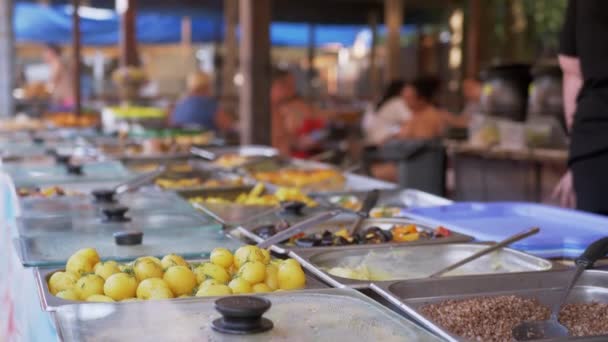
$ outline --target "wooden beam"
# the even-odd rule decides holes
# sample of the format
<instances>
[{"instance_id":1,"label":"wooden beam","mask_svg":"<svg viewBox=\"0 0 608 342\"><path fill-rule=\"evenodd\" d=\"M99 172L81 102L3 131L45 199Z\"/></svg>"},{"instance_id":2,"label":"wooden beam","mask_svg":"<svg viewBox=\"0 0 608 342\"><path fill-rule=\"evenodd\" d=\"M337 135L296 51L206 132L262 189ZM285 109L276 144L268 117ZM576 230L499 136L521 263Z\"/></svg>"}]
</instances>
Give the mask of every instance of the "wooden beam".
<instances>
[{"instance_id":1,"label":"wooden beam","mask_svg":"<svg viewBox=\"0 0 608 342\"><path fill-rule=\"evenodd\" d=\"M14 39L12 22L13 16L13 0L0 0L0 75L3 75L0 78L0 117L13 115L14 109L13 97L14 79L14 56L13 43Z\"/></svg>"},{"instance_id":2,"label":"wooden beam","mask_svg":"<svg viewBox=\"0 0 608 342\"><path fill-rule=\"evenodd\" d=\"M234 84L234 79L238 65L238 43L237 36L238 14L239 9L238 0L224 0L224 33L224 53L222 67L222 90L221 95L225 100L223 104L224 107L228 106L229 108L223 108L233 114L237 112L233 106L236 99L236 90Z\"/></svg>"},{"instance_id":3,"label":"wooden beam","mask_svg":"<svg viewBox=\"0 0 608 342\"><path fill-rule=\"evenodd\" d=\"M72 0L73 9L72 20L72 43L73 47L72 52L73 52L72 61L73 65L74 101L74 112L77 116L81 114L82 109L81 88L80 76L81 72L81 43L80 20L79 12L80 0Z\"/></svg>"},{"instance_id":4,"label":"wooden beam","mask_svg":"<svg viewBox=\"0 0 608 342\"><path fill-rule=\"evenodd\" d=\"M377 64L377 54L378 32L378 13L374 11L369 14L369 24L372 35L370 52L369 55L369 77L370 83L371 97L375 100L379 95L379 89L381 89L379 70Z\"/></svg>"},{"instance_id":5,"label":"wooden beam","mask_svg":"<svg viewBox=\"0 0 608 342\"><path fill-rule=\"evenodd\" d=\"M121 16L120 23L120 63L122 67L129 66L140 66L140 61L137 47L136 28L136 12L137 0L121 0L117 1L117 10Z\"/></svg>"},{"instance_id":6,"label":"wooden beam","mask_svg":"<svg viewBox=\"0 0 608 342\"><path fill-rule=\"evenodd\" d=\"M465 73L466 77L473 78L478 76L480 71L481 51L480 39L481 31L481 0L469 0L469 4L466 37L466 69Z\"/></svg>"},{"instance_id":7,"label":"wooden beam","mask_svg":"<svg viewBox=\"0 0 608 342\"><path fill-rule=\"evenodd\" d=\"M239 6L241 23L240 56L241 73L243 77L243 82L240 91L241 144L260 144L271 145L270 80L271 69L270 42L271 0L240 0Z\"/></svg>"},{"instance_id":8,"label":"wooden beam","mask_svg":"<svg viewBox=\"0 0 608 342\"><path fill-rule=\"evenodd\" d=\"M387 60L386 61L386 80L389 81L402 78L401 62L400 30L403 24L404 0L385 0L385 24L387 28L386 51Z\"/></svg>"}]
</instances>

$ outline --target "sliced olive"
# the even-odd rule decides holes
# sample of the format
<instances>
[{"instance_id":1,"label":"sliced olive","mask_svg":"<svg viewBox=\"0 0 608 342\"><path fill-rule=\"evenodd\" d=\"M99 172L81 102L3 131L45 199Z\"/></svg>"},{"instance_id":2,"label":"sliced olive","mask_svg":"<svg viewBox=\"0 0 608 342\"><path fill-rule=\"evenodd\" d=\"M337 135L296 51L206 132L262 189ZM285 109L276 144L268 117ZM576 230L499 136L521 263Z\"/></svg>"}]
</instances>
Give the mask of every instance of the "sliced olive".
<instances>
[{"instance_id":1,"label":"sliced olive","mask_svg":"<svg viewBox=\"0 0 608 342\"><path fill-rule=\"evenodd\" d=\"M295 245L298 247L308 248L313 247L315 246L315 242L314 238L308 237L304 237L295 240Z\"/></svg>"}]
</instances>

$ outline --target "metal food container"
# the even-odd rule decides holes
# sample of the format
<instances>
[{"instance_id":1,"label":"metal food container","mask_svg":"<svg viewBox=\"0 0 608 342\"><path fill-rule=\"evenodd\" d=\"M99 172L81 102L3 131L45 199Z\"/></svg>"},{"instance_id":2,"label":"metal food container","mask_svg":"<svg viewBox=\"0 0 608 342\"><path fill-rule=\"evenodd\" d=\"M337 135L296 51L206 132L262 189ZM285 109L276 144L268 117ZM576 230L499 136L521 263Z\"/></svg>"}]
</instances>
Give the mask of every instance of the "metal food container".
<instances>
[{"instance_id":1,"label":"metal food container","mask_svg":"<svg viewBox=\"0 0 608 342\"><path fill-rule=\"evenodd\" d=\"M405 314L414 319L426 328L449 341L461 341L461 338L452 334L423 315L419 311L422 306L449 300L455 300L468 298L513 295L530 298L535 298L549 307L561 299L563 288L572 277L572 270L555 270L546 272L536 272L513 274L485 275L391 282L373 284L372 289L402 310ZM593 302L608 303L608 272L602 271L587 270L581 276L572 290L566 303L589 303ZM563 340L590 341L608 341L608 336L594 336L596 337L570 338Z\"/></svg>"},{"instance_id":2,"label":"metal food container","mask_svg":"<svg viewBox=\"0 0 608 342\"><path fill-rule=\"evenodd\" d=\"M314 247L304 248L281 244L283 245L273 246L273 250L279 253L285 254L291 251L299 251L309 253L319 253L324 251L345 250L367 250L408 245L423 245L472 241L472 237L454 232L450 232L450 236L430 239L422 238L418 240L409 242L391 242L375 244L350 245L326 247ZM419 231L431 232L436 228L404 218L372 218L361 221L360 229L364 230L371 227L377 227L384 230L389 230L396 225L415 225ZM356 217L351 213L344 213L322 224L306 230L304 234L321 233L328 231L334 233L342 229L350 229ZM269 224L277 222L279 218L266 217L256 222L251 220L247 227L242 226L236 227L242 235L258 243L264 239L256 234L251 229L260 225ZM298 223L292 217L286 220L291 224ZM321 207L314 211L326 211ZM300 217L299 221L306 217Z\"/></svg>"},{"instance_id":3,"label":"metal food container","mask_svg":"<svg viewBox=\"0 0 608 342\"><path fill-rule=\"evenodd\" d=\"M49 289L48 284L50 277L57 272L63 272L66 270L62 268L35 268L34 273L35 277L42 309L46 311L54 311L63 306L67 305L82 304L86 303L90 304L92 302L67 300L52 295ZM306 285L305 289L325 289L329 287L324 282L308 271L305 271L306 275ZM199 259L194 260L186 260L191 263L202 263L210 260ZM182 301L182 298L174 298L170 301Z\"/></svg>"},{"instance_id":4,"label":"metal food container","mask_svg":"<svg viewBox=\"0 0 608 342\"><path fill-rule=\"evenodd\" d=\"M251 205L246 205L235 203L192 203L193 206L205 213L225 226L236 227L266 216L280 210L280 208L275 206ZM189 200L197 197L210 198L218 198L233 202L239 195L248 193L253 189L253 185L247 185L241 188L217 188L197 189L179 190L178 193L183 197Z\"/></svg>"},{"instance_id":5,"label":"metal food container","mask_svg":"<svg viewBox=\"0 0 608 342\"><path fill-rule=\"evenodd\" d=\"M253 186L255 183L251 178L233 173L196 169L184 172L177 172L168 171L156 178L155 182L162 179L178 181L182 179L197 179L203 183L190 186L174 187L167 187L165 188L157 184L156 186L162 189L172 191L185 191L190 190L194 191L199 190L213 189L220 190L230 190L234 189L243 191ZM210 184L207 182L212 182L217 180L217 184Z\"/></svg>"},{"instance_id":6,"label":"metal food container","mask_svg":"<svg viewBox=\"0 0 608 342\"><path fill-rule=\"evenodd\" d=\"M418 341L422 342L439 341L437 337L354 290L344 289L328 289L264 294L259 296L271 302L270 309L262 316L272 322L273 328L269 331L253 334L232 335L220 333L212 329L212 322L222 316L214 308L215 298L199 298L174 301L159 301L128 303L121 305L101 303L67 306L61 307L54 313L60 338L65 341L119 341L138 340L142 338L142 332L156 340L163 341L315 341L323 342L348 341Z\"/></svg>"},{"instance_id":7,"label":"metal food container","mask_svg":"<svg viewBox=\"0 0 608 342\"><path fill-rule=\"evenodd\" d=\"M451 200L417 190L411 189L385 189L379 191L380 196L377 205L379 207L392 207L405 209L412 207L427 207L447 205L454 203ZM328 206L342 207L340 202L344 200L358 204L359 208L345 208L358 211L368 191L345 191L345 192L316 194L315 198L316 200ZM400 213L399 216L408 216L404 213Z\"/></svg>"},{"instance_id":8,"label":"metal food container","mask_svg":"<svg viewBox=\"0 0 608 342\"><path fill-rule=\"evenodd\" d=\"M243 146L221 147L208 147L195 149L199 153L192 153L209 160L207 161L200 161L199 163L202 167L212 169L221 169L233 171L242 167L252 161L271 159L278 157L279 153L277 149L271 147L258 145L241 145ZM234 165L220 165L215 160L232 155L244 157L243 163L238 163Z\"/></svg>"},{"instance_id":9,"label":"metal food container","mask_svg":"<svg viewBox=\"0 0 608 342\"><path fill-rule=\"evenodd\" d=\"M421 245L415 246L411 245L393 246L384 249L359 247L350 248L346 247L335 247L322 251L311 249L295 249L291 251L290 255L299 261L312 272L334 286L351 286L359 288L368 286L373 283L383 284L387 281L419 279L424 278L479 251L487 246L482 244L466 243L459 243L437 244L438 238L434 244ZM553 268L553 264L549 261L521 252L507 248L498 251L482 257L445 274L445 276L467 276L481 274L538 271L546 271Z\"/></svg>"}]
</instances>

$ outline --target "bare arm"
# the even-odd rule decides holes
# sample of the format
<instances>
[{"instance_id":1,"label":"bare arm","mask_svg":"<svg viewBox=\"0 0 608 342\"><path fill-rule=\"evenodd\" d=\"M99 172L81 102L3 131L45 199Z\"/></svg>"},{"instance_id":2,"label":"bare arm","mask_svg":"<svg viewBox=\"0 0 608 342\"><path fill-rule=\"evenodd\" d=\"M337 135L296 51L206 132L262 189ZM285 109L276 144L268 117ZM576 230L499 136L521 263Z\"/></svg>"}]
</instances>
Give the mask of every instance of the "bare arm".
<instances>
[{"instance_id":1,"label":"bare arm","mask_svg":"<svg viewBox=\"0 0 608 342\"><path fill-rule=\"evenodd\" d=\"M563 72L563 91L565 115L567 126L569 130L571 129L576 109L576 98L582 86L583 81L579 58L563 55L559 55L559 60L561 68Z\"/></svg>"}]
</instances>

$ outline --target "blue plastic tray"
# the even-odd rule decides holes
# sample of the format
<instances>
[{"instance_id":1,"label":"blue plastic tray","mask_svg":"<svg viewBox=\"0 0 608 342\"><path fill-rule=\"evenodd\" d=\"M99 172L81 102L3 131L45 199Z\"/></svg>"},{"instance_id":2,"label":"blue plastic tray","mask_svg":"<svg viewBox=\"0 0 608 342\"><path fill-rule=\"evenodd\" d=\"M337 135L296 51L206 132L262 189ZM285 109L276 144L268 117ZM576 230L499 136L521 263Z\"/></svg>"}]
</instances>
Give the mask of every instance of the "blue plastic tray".
<instances>
[{"instance_id":1,"label":"blue plastic tray","mask_svg":"<svg viewBox=\"0 0 608 342\"><path fill-rule=\"evenodd\" d=\"M455 231L472 236L479 241L498 241L516 233L532 227L538 227L542 230L537 234L514 244L510 247L520 250L545 258L574 258L580 255L588 245L599 238L608 236L608 217L544 205L528 203L508 202L486 203L464 202L446 206L426 208L414 208L407 211L406 215L429 224L442 225Z\"/></svg>"}]
</instances>

